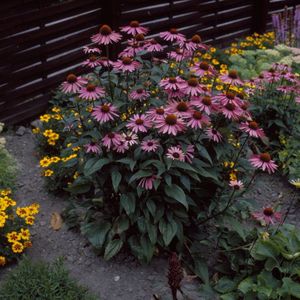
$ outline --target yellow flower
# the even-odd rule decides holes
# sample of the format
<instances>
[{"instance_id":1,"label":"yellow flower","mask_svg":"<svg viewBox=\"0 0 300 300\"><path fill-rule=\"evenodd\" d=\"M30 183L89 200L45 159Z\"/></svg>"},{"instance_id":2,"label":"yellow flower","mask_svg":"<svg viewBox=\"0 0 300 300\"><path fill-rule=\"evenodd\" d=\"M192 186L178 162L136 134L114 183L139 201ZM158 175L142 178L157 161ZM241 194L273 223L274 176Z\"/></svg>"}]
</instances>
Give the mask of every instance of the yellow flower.
<instances>
[{"instance_id":1,"label":"yellow flower","mask_svg":"<svg viewBox=\"0 0 300 300\"><path fill-rule=\"evenodd\" d=\"M74 147L73 146L72 151L76 152L80 150L80 146L76 146L78 147Z\"/></svg>"},{"instance_id":2,"label":"yellow flower","mask_svg":"<svg viewBox=\"0 0 300 300\"><path fill-rule=\"evenodd\" d=\"M269 239L269 233L267 232L262 232L261 234L261 238L265 241Z\"/></svg>"},{"instance_id":3,"label":"yellow flower","mask_svg":"<svg viewBox=\"0 0 300 300\"><path fill-rule=\"evenodd\" d=\"M35 220L36 219L32 216L27 216L25 219L26 224L31 225L33 225Z\"/></svg>"},{"instance_id":4,"label":"yellow flower","mask_svg":"<svg viewBox=\"0 0 300 300\"><path fill-rule=\"evenodd\" d=\"M50 158L51 163L56 163L60 161L61 160L60 157L55 156Z\"/></svg>"},{"instance_id":5,"label":"yellow flower","mask_svg":"<svg viewBox=\"0 0 300 300\"><path fill-rule=\"evenodd\" d=\"M28 229L24 229L22 227L19 234L22 240L26 240L26 241L30 239L30 231Z\"/></svg>"},{"instance_id":6,"label":"yellow flower","mask_svg":"<svg viewBox=\"0 0 300 300\"><path fill-rule=\"evenodd\" d=\"M59 134L58 133L54 133L54 132L50 134L49 137L50 139L55 140L59 139Z\"/></svg>"},{"instance_id":7,"label":"yellow flower","mask_svg":"<svg viewBox=\"0 0 300 300\"><path fill-rule=\"evenodd\" d=\"M7 196L11 194L11 190L9 189L3 189L5 190L1 190L0 193L1 196Z\"/></svg>"},{"instance_id":8,"label":"yellow flower","mask_svg":"<svg viewBox=\"0 0 300 300\"><path fill-rule=\"evenodd\" d=\"M48 139L48 144L52 146L56 145L56 141L52 139Z\"/></svg>"},{"instance_id":9,"label":"yellow flower","mask_svg":"<svg viewBox=\"0 0 300 300\"><path fill-rule=\"evenodd\" d=\"M236 170L232 170L229 174L230 180L234 181L237 180L237 174L236 176L237 171Z\"/></svg>"},{"instance_id":10,"label":"yellow flower","mask_svg":"<svg viewBox=\"0 0 300 300\"><path fill-rule=\"evenodd\" d=\"M44 158L40 160L40 166L43 167L47 167L52 163L50 159L48 157L44 157Z\"/></svg>"},{"instance_id":11,"label":"yellow flower","mask_svg":"<svg viewBox=\"0 0 300 300\"><path fill-rule=\"evenodd\" d=\"M68 148L72 146L72 143L68 143L67 146Z\"/></svg>"},{"instance_id":12,"label":"yellow flower","mask_svg":"<svg viewBox=\"0 0 300 300\"><path fill-rule=\"evenodd\" d=\"M216 48L212 47L211 46L210 51L211 53L215 53L216 52Z\"/></svg>"},{"instance_id":13,"label":"yellow flower","mask_svg":"<svg viewBox=\"0 0 300 300\"><path fill-rule=\"evenodd\" d=\"M73 178L74 180L78 178L79 177L79 173L76 171L73 176Z\"/></svg>"},{"instance_id":14,"label":"yellow flower","mask_svg":"<svg viewBox=\"0 0 300 300\"><path fill-rule=\"evenodd\" d=\"M16 209L16 213L19 217L24 218L28 215L28 211L27 211L26 207L19 207Z\"/></svg>"},{"instance_id":15,"label":"yellow flower","mask_svg":"<svg viewBox=\"0 0 300 300\"><path fill-rule=\"evenodd\" d=\"M175 63L171 63L170 66L170 68L175 68L176 64Z\"/></svg>"},{"instance_id":16,"label":"yellow flower","mask_svg":"<svg viewBox=\"0 0 300 300\"><path fill-rule=\"evenodd\" d=\"M58 107L54 107L51 109L53 111L51 112L58 113L62 110Z\"/></svg>"},{"instance_id":17,"label":"yellow flower","mask_svg":"<svg viewBox=\"0 0 300 300\"><path fill-rule=\"evenodd\" d=\"M219 65L220 64L218 60L216 59L212 59L212 64L217 65Z\"/></svg>"},{"instance_id":18,"label":"yellow flower","mask_svg":"<svg viewBox=\"0 0 300 300\"><path fill-rule=\"evenodd\" d=\"M54 114L52 117L53 119L58 120L62 120L62 115L58 114Z\"/></svg>"},{"instance_id":19,"label":"yellow flower","mask_svg":"<svg viewBox=\"0 0 300 300\"><path fill-rule=\"evenodd\" d=\"M9 233L7 233L6 238L7 236L8 242L12 243L16 243L15 242L20 240L21 239L20 234L15 231Z\"/></svg>"},{"instance_id":20,"label":"yellow flower","mask_svg":"<svg viewBox=\"0 0 300 300\"><path fill-rule=\"evenodd\" d=\"M46 171L45 169L44 175L45 177L49 177L53 175L54 171L49 169L47 169Z\"/></svg>"},{"instance_id":21,"label":"yellow flower","mask_svg":"<svg viewBox=\"0 0 300 300\"><path fill-rule=\"evenodd\" d=\"M210 60L212 57L210 54L206 53L202 56L203 58L204 59Z\"/></svg>"},{"instance_id":22,"label":"yellow flower","mask_svg":"<svg viewBox=\"0 0 300 300\"><path fill-rule=\"evenodd\" d=\"M40 128L33 128L32 131L33 134L38 134L40 132Z\"/></svg>"},{"instance_id":23,"label":"yellow flower","mask_svg":"<svg viewBox=\"0 0 300 300\"><path fill-rule=\"evenodd\" d=\"M15 253L22 253L24 249L24 247L20 242L16 242L12 244L12 251Z\"/></svg>"},{"instance_id":24,"label":"yellow flower","mask_svg":"<svg viewBox=\"0 0 300 300\"><path fill-rule=\"evenodd\" d=\"M53 130L52 129L48 129L44 131L43 134L45 137L50 137L50 136L53 132Z\"/></svg>"},{"instance_id":25,"label":"yellow flower","mask_svg":"<svg viewBox=\"0 0 300 300\"><path fill-rule=\"evenodd\" d=\"M6 263L6 258L4 256L0 256L0 266L4 266Z\"/></svg>"},{"instance_id":26,"label":"yellow flower","mask_svg":"<svg viewBox=\"0 0 300 300\"><path fill-rule=\"evenodd\" d=\"M297 188L300 188L300 178L292 180L288 181Z\"/></svg>"},{"instance_id":27,"label":"yellow flower","mask_svg":"<svg viewBox=\"0 0 300 300\"><path fill-rule=\"evenodd\" d=\"M40 116L40 121L44 122L48 122L51 118L51 116L47 114Z\"/></svg>"},{"instance_id":28,"label":"yellow flower","mask_svg":"<svg viewBox=\"0 0 300 300\"><path fill-rule=\"evenodd\" d=\"M223 86L221 85L217 85L216 88L218 91L223 90Z\"/></svg>"}]
</instances>

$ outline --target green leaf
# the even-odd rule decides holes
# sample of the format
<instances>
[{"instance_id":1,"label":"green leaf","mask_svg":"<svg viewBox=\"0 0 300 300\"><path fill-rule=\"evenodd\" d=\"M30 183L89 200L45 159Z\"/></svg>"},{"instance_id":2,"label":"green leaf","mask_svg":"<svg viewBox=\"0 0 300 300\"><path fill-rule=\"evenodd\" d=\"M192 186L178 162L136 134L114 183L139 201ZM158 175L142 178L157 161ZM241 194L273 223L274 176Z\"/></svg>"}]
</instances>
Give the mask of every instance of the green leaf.
<instances>
[{"instance_id":1,"label":"green leaf","mask_svg":"<svg viewBox=\"0 0 300 300\"><path fill-rule=\"evenodd\" d=\"M179 185L173 184L169 186L167 184L164 189L164 190L167 196L174 199L183 205L184 205L187 210L188 210L188 202L187 204L186 196L183 190L178 186Z\"/></svg>"},{"instance_id":2,"label":"green leaf","mask_svg":"<svg viewBox=\"0 0 300 300\"><path fill-rule=\"evenodd\" d=\"M98 221L90 223L89 223L82 225L80 229L82 234L87 237L87 238L92 245L96 248L102 248L102 247L105 242L106 236L111 227L111 223L104 221Z\"/></svg>"},{"instance_id":3,"label":"green leaf","mask_svg":"<svg viewBox=\"0 0 300 300\"><path fill-rule=\"evenodd\" d=\"M195 261L195 267L194 271L196 275L200 277L200 278L205 284L209 284L209 275L207 263L203 260L198 259L196 260Z\"/></svg>"},{"instance_id":4,"label":"green leaf","mask_svg":"<svg viewBox=\"0 0 300 300\"><path fill-rule=\"evenodd\" d=\"M104 159L100 159L92 165L90 167L91 162L89 162L89 165L84 167L84 174L85 176L89 176L100 170L101 170L102 167L110 163L111 161L111 160L107 158L102 158Z\"/></svg>"},{"instance_id":5,"label":"green leaf","mask_svg":"<svg viewBox=\"0 0 300 300\"><path fill-rule=\"evenodd\" d=\"M136 199L135 201L135 196L132 194L127 194L129 195L123 194L122 194L120 198L120 204L122 208L126 211L127 215L134 213L135 209Z\"/></svg>"},{"instance_id":6,"label":"green leaf","mask_svg":"<svg viewBox=\"0 0 300 300\"><path fill-rule=\"evenodd\" d=\"M216 290L221 293L228 293L232 291L236 288L236 283L228 278L226 277L222 277L218 282L215 287Z\"/></svg>"},{"instance_id":7,"label":"green leaf","mask_svg":"<svg viewBox=\"0 0 300 300\"><path fill-rule=\"evenodd\" d=\"M246 278L240 282L237 288L244 294L248 294L247 293L252 291L252 288L254 283L252 277L248 277Z\"/></svg>"},{"instance_id":8,"label":"green leaf","mask_svg":"<svg viewBox=\"0 0 300 300\"><path fill-rule=\"evenodd\" d=\"M149 222L147 222L146 225L149 238L152 244L156 244L157 240L157 227Z\"/></svg>"},{"instance_id":9,"label":"green leaf","mask_svg":"<svg viewBox=\"0 0 300 300\"><path fill-rule=\"evenodd\" d=\"M88 179L82 178L78 178L80 179L75 180L71 186L67 188L63 189L73 194L80 194L87 193L90 189L92 184Z\"/></svg>"},{"instance_id":10,"label":"green leaf","mask_svg":"<svg viewBox=\"0 0 300 300\"><path fill-rule=\"evenodd\" d=\"M159 229L163 237L163 239L166 247L167 246L169 245L176 234L177 230L177 225L174 221L170 223L165 221L164 219L161 219L159 223Z\"/></svg>"},{"instance_id":11,"label":"green leaf","mask_svg":"<svg viewBox=\"0 0 300 300\"><path fill-rule=\"evenodd\" d=\"M283 283L282 287L280 290L280 292L282 296L292 296L298 298L296 299L300 299L300 284L292 280L291 278L286 277L282 279Z\"/></svg>"},{"instance_id":12,"label":"green leaf","mask_svg":"<svg viewBox=\"0 0 300 300\"><path fill-rule=\"evenodd\" d=\"M142 250L143 255L146 261L146 262L150 262L153 256L155 248L154 246L147 237L143 236L140 238L140 242Z\"/></svg>"},{"instance_id":13,"label":"green leaf","mask_svg":"<svg viewBox=\"0 0 300 300\"><path fill-rule=\"evenodd\" d=\"M131 171L133 171L134 168L136 164L136 160L134 160L130 158L124 158L116 161L118 162L129 165Z\"/></svg>"},{"instance_id":14,"label":"green leaf","mask_svg":"<svg viewBox=\"0 0 300 300\"><path fill-rule=\"evenodd\" d=\"M112 183L114 191L116 192L118 191L120 182L121 182L122 176L119 171L115 170L112 170L111 175Z\"/></svg>"},{"instance_id":15,"label":"green leaf","mask_svg":"<svg viewBox=\"0 0 300 300\"><path fill-rule=\"evenodd\" d=\"M113 239L115 240L111 240L107 245L105 249L104 258L105 260L109 260L110 259L118 253L121 249L123 245L123 241L119 239Z\"/></svg>"},{"instance_id":16,"label":"green leaf","mask_svg":"<svg viewBox=\"0 0 300 300\"><path fill-rule=\"evenodd\" d=\"M150 199L146 201L146 205L149 211L153 217L155 217L156 211L156 206L155 202L151 199Z\"/></svg>"},{"instance_id":17,"label":"green leaf","mask_svg":"<svg viewBox=\"0 0 300 300\"><path fill-rule=\"evenodd\" d=\"M152 172L151 170L141 170L137 172L130 178L129 183L129 184L136 180L137 180L144 177L148 177L154 174Z\"/></svg>"}]
</instances>

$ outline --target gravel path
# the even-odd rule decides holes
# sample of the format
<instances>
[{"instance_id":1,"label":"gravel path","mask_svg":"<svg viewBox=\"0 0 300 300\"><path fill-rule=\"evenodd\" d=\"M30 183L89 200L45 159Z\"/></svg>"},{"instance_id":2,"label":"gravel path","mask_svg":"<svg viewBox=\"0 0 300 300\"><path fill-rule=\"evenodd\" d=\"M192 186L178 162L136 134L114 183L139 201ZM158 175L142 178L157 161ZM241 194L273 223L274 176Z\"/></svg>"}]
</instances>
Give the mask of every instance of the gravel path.
<instances>
[{"instance_id":1,"label":"gravel path","mask_svg":"<svg viewBox=\"0 0 300 300\"><path fill-rule=\"evenodd\" d=\"M39 162L34 150L35 144L34 137L27 131L23 136L11 135L6 136L8 149L18 162L19 170L17 181L16 199L20 205L25 205L34 202L38 202L41 206L40 213L38 216L36 224L32 230L33 238L33 247L27 251L28 256L35 260L53 261L56 257L64 257L66 266L70 270L71 276L79 280L79 282L86 286L101 300L151 300L153 294L157 294L163 297L164 300L171 299L166 279L167 267L167 260L162 258L153 260L150 265L141 265L132 257L124 257L124 255L120 255L115 259L107 262L95 254L83 236L77 233L69 230L64 226L58 231L53 231L50 226L50 220L52 212L61 212L65 206L64 200L47 193L43 186L43 179L40 175ZM186 282L183 287L184 292L188 295L190 300L196 300L201 298L197 289L196 283L190 283Z\"/></svg>"}]
</instances>

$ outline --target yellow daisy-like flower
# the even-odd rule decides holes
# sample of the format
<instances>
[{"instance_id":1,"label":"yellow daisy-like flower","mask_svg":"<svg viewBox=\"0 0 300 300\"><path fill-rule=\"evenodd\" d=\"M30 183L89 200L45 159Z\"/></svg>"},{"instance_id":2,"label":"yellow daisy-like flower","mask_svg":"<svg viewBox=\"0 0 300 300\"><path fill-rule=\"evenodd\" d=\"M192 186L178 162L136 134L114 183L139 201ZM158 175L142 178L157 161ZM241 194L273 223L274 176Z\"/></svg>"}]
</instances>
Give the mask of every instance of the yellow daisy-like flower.
<instances>
[{"instance_id":1,"label":"yellow daisy-like flower","mask_svg":"<svg viewBox=\"0 0 300 300\"><path fill-rule=\"evenodd\" d=\"M47 167L52 163L50 159L48 158L50 157L44 157L44 158L40 160L40 166L44 168L45 167Z\"/></svg>"},{"instance_id":2,"label":"yellow daisy-like flower","mask_svg":"<svg viewBox=\"0 0 300 300\"><path fill-rule=\"evenodd\" d=\"M54 171L49 169L48 169L44 171L44 175L45 177L49 177L53 175Z\"/></svg>"},{"instance_id":3,"label":"yellow daisy-like flower","mask_svg":"<svg viewBox=\"0 0 300 300\"><path fill-rule=\"evenodd\" d=\"M78 178L79 177L79 173L76 171L73 176L73 178L74 180Z\"/></svg>"},{"instance_id":4,"label":"yellow daisy-like flower","mask_svg":"<svg viewBox=\"0 0 300 300\"><path fill-rule=\"evenodd\" d=\"M19 217L24 218L28 215L28 209L27 211L26 207L19 207L16 209L16 213Z\"/></svg>"},{"instance_id":5,"label":"yellow daisy-like flower","mask_svg":"<svg viewBox=\"0 0 300 300\"><path fill-rule=\"evenodd\" d=\"M38 128L33 128L32 131L33 134L37 134L40 133L40 128L36 127Z\"/></svg>"},{"instance_id":6,"label":"yellow daisy-like flower","mask_svg":"<svg viewBox=\"0 0 300 300\"><path fill-rule=\"evenodd\" d=\"M31 215L36 215L39 211L40 205L38 203L35 203L31 204L28 208L27 206L28 214Z\"/></svg>"},{"instance_id":7,"label":"yellow daisy-like flower","mask_svg":"<svg viewBox=\"0 0 300 300\"><path fill-rule=\"evenodd\" d=\"M217 84L216 89L219 91L223 90L223 86L222 85L218 85Z\"/></svg>"},{"instance_id":8,"label":"yellow daisy-like flower","mask_svg":"<svg viewBox=\"0 0 300 300\"><path fill-rule=\"evenodd\" d=\"M77 152L81 149L80 146L76 146L78 147L74 147L73 146L72 151Z\"/></svg>"},{"instance_id":9,"label":"yellow daisy-like flower","mask_svg":"<svg viewBox=\"0 0 300 300\"><path fill-rule=\"evenodd\" d=\"M61 160L60 157L55 156L50 158L51 163L57 163Z\"/></svg>"},{"instance_id":10,"label":"yellow daisy-like flower","mask_svg":"<svg viewBox=\"0 0 300 300\"><path fill-rule=\"evenodd\" d=\"M49 145L54 146L56 145L56 140L50 139L47 140L47 141Z\"/></svg>"},{"instance_id":11,"label":"yellow daisy-like flower","mask_svg":"<svg viewBox=\"0 0 300 300\"><path fill-rule=\"evenodd\" d=\"M0 266L4 266L6 263L6 258L4 256L0 256Z\"/></svg>"},{"instance_id":12,"label":"yellow daisy-like flower","mask_svg":"<svg viewBox=\"0 0 300 300\"><path fill-rule=\"evenodd\" d=\"M216 48L212 47L209 49L211 53L215 53L216 52Z\"/></svg>"},{"instance_id":13,"label":"yellow daisy-like flower","mask_svg":"<svg viewBox=\"0 0 300 300\"><path fill-rule=\"evenodd\" d=\"M9 189L3 189L5 190L1 190L0 193L1 196L7 196L11 194L11 190Z\"/></svg>"},{"instance_id":14,"label":"yellow daisy-like flower","mask_svg":"<svg viewBox=\"0 0 300 300\"><path fill-rule=\"evenodd\" d=\"M261 238L265 241L269 239L269 233L267 232L262 232L261 234Z\"/></svg>"},{"instance_id":15,"label":"yellow daisy-like flower","mask_svg":"<svg viewBox=\"0 0 300 300\"><path fill-rule=\"evenodd\" d=\"M50 134L49 137L50 139L54 140L58 140L59 138L59 134L54 132Z\"/></svg>"},{"instance_id":16,"label":"yellow daisy-like flower","mask_svg":"<svg viewBox=\"0 0 300 300\"><path fill-rule=\"evenodd\" d=\"M20 240L21 238L20 234L15 231L12 232L8 233L7 233L6 237L7 237L8 242L13 243L14 243Z\"/></svg>"},{"instance_id":17,"label":"yellow daisy-like flower","mask_svg":"<svg viewBox=\"0 0 300 300\"><path fill-rule=\"evenodd\" d=\"M212 64L217 65L219 65L220 64L218 60L216 59L212 59Z\"/></svg>"},{"instance_id":18,"label":"yellow daisy-like flower","mask_svg":"<svg viewBox=\"0 0 300 300\"><path fill-rule=\"evenodd\" d=\"M13 252L16 253L22 253L24 249L24 248L23 244L19 242L14 242L16 243L13 243L11 247Z\"/></svg>"},{"instance_id":19,"label":"yellow daisy-like flower","mask_svg":"<svg viewBox=\"0 0 300 300\"><path fill-rule=\"evenodd\" d=\"M25 219L25 223L29 225L33 225L35 220L36 219L32 216L27 216Z\"/></svg>"},{"instance_id":20,"label":"yellow daisy-like flower","mask_svg":"<svg viewBox=\"0 0 300 300\"><path fill-rule=\"evenodd\" d=\"M300 178L292 180L288 181L297 188L300 188Z\"/></svg>"},{"instance_id":21,"label":"yellow daisy-like flower","mask_svg":"<svg viewBox=\"0 0 300 300\"><path fill-rule=\"evenodd\" d=\"M62 110L58 107L54 107L51 109L53 111L51 112L58 113Z\"/></svg>"},{"instance_id":22,"label":"yellow daisy-like flower","mask_svg":"<svg viewBox=\"0 0 300 300\"><path fill-rule=\"evenodd\" d=\"M49 121L51 118L51 116L47 114L40 116L40 121L48 123L46 122L50 122Z\"/></svg>"},{"instance_id":23,"label":"yellow daisy-like flower","mask_svg":"<svg viewBox=\"0 0 300 300\"><path fill-rule=\"evenodd\" d=\"M24 229L22 227L19 234L22 240L26 240L26 241L30 240L30 231L28 229Z\"/></svg>"},{"instance_id":24,"label":"yellow daisy-like flower","mask_svg":"<svg viewBox=\"0 0 300 300\"><path fill-rule=\"evenodd\" d=\"M62 120L62 115L58 114L55 114L51 117L54 119L60 121L58 120Z\"/></svg>"},{"instance_id":25,"label":"yellow daisy-like flower","mask_svg":"<svg viewBox=\"0 0 300 300\"><path fill-rule=\"evenodd\" d=\"M43 136L47 137L51 137L50 136L53 132L53 130L52 129L48 129L43 132Z\"/></svg>"},{"instance_id":26,"label":"yellow daisy-like flower","mask_svg":"<svg viewBox=\"0 0 300 300\"><path fill-rule=\"evenodd\" d=\"M236 170L232 170L229 174L229 176L230 180L234 181L237 180L237 171Z\"/></svg>"}]
</instances>

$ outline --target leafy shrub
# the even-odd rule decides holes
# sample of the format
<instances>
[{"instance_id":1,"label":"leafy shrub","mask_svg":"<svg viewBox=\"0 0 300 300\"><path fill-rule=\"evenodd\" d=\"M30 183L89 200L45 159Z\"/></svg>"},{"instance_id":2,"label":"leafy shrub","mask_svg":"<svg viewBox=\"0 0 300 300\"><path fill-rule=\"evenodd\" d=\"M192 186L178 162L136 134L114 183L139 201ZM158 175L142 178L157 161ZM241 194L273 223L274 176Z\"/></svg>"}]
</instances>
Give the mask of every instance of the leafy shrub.
<instances>
[{"instance_id":1,"label":"leafy shrub","mask_svg":"<svg viewBox=\"0 0 300 300\"><path fill-rule=\"evenodd\" d=\"M41 262L31 262L28 258L24 258L15 269L13 269L3 281L0 287L0 297L4 300L21 300L44 299L50 299L54 300L58 299L71 300L91 300L96 298L88 293L87 289L78 285L74 280L70 278L68 273L63 265L62 261L58 260L52 264L49 264Z\"/></svg>"},{"instance_id":2,"label":"leafy shrub","mask_svg":"<svg viewBox=\"0 0 300 300\"><path fill-rule=\"evenodd\" d=\"M245 120L251 117L247 109L248 103L244 98L243 85L235 71L225 71L219 74L212 64L203 59L208 53L198 34L187 40L175 33L177 37L174 44L176 51L169 46L168 59L162 56L162 45L152 39L144 40L144 36L138 35L128 41L128 46L121 54L116 63L99 56L100 48L85 48L85 52L94 52L83 64L90 66L92 72L80 78L71 73L62 85L55 104L60 117L51 124L51 113L40 120L47 124L37 134L39 141L52 130L62 137L60 148L52 145L56 152L51 152L44 143L40 143L41 151L45 155L40 162L50 188L63 189L79 199L72 201L66 217L73 225L80 224L81 231L108 260L126 246L141 260L150 261L155 252L168 247L182 251L188 239L193 239L197 230L202 228L197 225L223 213L231 204L243 185L242 178L247 183L247 174L251 168L247 159L251 152L248 144L254 145L259 135L249 134L249 125ZM104 24L92 40L101 45L105 39L120 40L120 35ZM268 153L254 157L260 161L256 167L268 166L267 170L271 173L277 168ZM103 48L109 56L109 46ZM171 35L171 31L160 36ZM254 131L262 132L256 127Z\"/></svg>"},{"instance_id":3,"label":"leafy shrub","mask_svg":"<svg viewBox=\"0 0 300 300\"><path fill-rule=\"evenodd\" d=\"M7 263L11 261L16 260L27 248L32 246L30 232L28 227L34 224L35 216L38 212L39 208L39 204L33 204L29 206L23 207L16 207L16 202L11 197L11 191L7 189L5 190L1 189L0 192L0 265L3 266Z\"/></svg>"},{"instance_id":4,"label":"leafy shrub","mask_svg":"<svg viewBox=\"0 0 300 300\"><path fill-rule=\"evenodd\" d=\"M13 187L15 183L16 169L16 163L13 158L5 148L5 144L6 142L5 138L0 136L0 188L11 188ZM4 126L4 124L3 123L0 123L0 135L2 131Z\"/></svg>"},{"instance_id":5,"label":"leafy shrub","mask_svg":"<svg viewBox=\"0 0 300 300\"><path fill-rule=\"evenodd\" d=\"M215 267L223 275L213 289L219 293L221 299L300 299L299 269L300 259L300 237L298 229L294 226L287 224L281 227L275 226L264 231L255 229L247 232L243 238L238 236L235 232L229 231L223 234L222 240L220 242L222 258L222 262Z\"/></svg>"}]
</instances>

